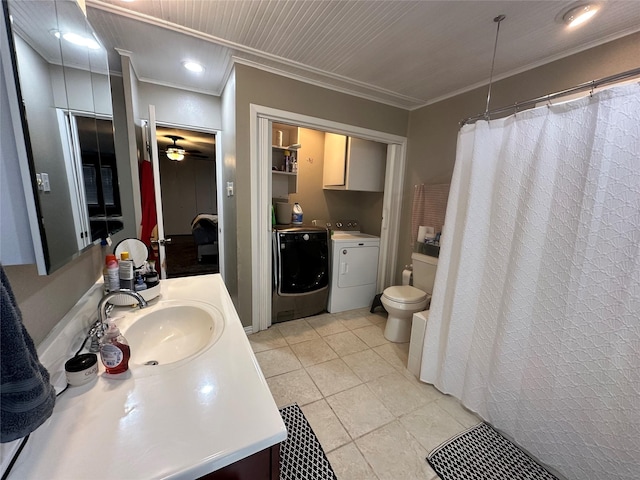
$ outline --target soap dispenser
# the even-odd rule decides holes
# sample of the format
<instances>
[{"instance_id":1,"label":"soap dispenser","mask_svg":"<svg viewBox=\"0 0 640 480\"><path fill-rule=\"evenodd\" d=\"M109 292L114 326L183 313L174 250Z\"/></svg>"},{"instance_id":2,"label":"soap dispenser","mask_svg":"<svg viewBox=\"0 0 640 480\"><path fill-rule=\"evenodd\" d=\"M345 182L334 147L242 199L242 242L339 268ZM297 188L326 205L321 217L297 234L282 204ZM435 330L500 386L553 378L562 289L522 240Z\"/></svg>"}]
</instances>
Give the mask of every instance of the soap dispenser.
<instances>
[{"instance_id":1,"label":"soap dispenser","mask_svg":"<svg viewBox=\"0 0 640 480\"><path fill-rule=\"evenodd\" d=\"M122 373L128 370L128 364L130 357L130 348L128 343L115 324L114 319L108 319L107 322L108 327L105 333L101 339L100 352L101 360L108 374L117 374Z\"/></svg>"}]
</instances>

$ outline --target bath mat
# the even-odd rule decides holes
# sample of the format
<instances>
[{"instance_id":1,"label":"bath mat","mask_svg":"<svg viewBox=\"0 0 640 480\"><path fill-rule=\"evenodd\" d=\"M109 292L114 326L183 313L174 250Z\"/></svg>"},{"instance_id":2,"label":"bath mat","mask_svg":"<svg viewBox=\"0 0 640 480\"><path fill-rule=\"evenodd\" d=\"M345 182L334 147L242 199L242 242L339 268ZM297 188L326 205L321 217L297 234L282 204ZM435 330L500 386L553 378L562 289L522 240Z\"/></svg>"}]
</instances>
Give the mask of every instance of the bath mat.
<instances>
[{"instance_id":1,"label":"bath mat","mask_svg":"<svg viewBox=\"0 0 640 480\"><path fill-rule=\"evenodd\" d=\"M287 439L280 445L280 480L338 480L316 436L297 403L280 409L280 413L287 429Z\"/></svg>"},{"instance_id":2,"label":"bath mat","mask_svg":"<svg viewBox=\"0 0 640 480\"><path fill-rule=\"evenodd\" d=\"M427 460L436 473L444 480L559 480L550 473L514 444L508 440L486 423L482 423L444 443L431 452Z\"/></svg>"}]
</instances>

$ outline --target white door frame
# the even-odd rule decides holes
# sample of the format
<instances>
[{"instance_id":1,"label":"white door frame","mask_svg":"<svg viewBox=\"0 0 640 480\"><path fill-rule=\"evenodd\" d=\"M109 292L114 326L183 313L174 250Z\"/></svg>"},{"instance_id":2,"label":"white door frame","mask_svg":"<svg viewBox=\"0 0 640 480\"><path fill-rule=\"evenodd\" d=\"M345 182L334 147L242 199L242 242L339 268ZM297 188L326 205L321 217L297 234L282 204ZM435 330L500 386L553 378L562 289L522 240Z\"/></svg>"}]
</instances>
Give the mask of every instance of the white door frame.
<instances>
[{"instance_id":1,"label":"white door frame","mask_svg":"<svg viewBox=\"0 0 640 480\"><path fill-rule=\"evenodd\" d=\"M78 251L81 251L92 243L91 241L89 216L85 190L81 152L77 123L75 113L56 107L56 111L62 147L62 151L70 197L70 201L76 237Z\"/></svg>"},{"instance_id":2,"label":"white door frame","mask_svg":"<svg viewBox=\"0 0 640 480\"><path fill-rule=\"evenodd\" d=\"M271 277L272 249L271 234L272 230L270 206L272 201L270 156L271 152L271 122L287 123L302 127L333 132L388 144L382 219L377 291L381 291L393 283L397 264L397 256L406 156L407 138L387 133L263 106L250 104L250 135L251 225L253 241L251 250L252 260L252 331L256 332L268 328L271 323L271 299L272 281Z\"/></svg>"},{"instance_id":3,"label":"white door frame","mask_svg":"<svg viewBox=\"0 0 640 480\"><path fill-rule=\"evenodd\" d=\"M159 265L155 266L160 274L161 279L167 279L166 268L165 237L164 226L164 221L160 177L160 170L156 131L156 125L155 106L151 104L148 106L149 124L149 151L151 160L154 183L155 202L156 206L157 226L158 258Z\"/></svg>"},{"instance_id":4,"label":"white door frame","mask_svg":"<svg viewBox=\"0 0 640 480\"><path fill-rule=\"evenodd\" d=\"M224 227L224 210L222 207L223 203L226 199L224 194L225 190L222 184L223 167L222 156L222 131L215 129L160 121L156 121L156 126L167 128L172 128L210 134L215 135L215 158L216 180L216 198L218 222L218 260L219 272L223 279L226 279L225 248L224 237L223 233Z\"/></svg>"}]
</instances>

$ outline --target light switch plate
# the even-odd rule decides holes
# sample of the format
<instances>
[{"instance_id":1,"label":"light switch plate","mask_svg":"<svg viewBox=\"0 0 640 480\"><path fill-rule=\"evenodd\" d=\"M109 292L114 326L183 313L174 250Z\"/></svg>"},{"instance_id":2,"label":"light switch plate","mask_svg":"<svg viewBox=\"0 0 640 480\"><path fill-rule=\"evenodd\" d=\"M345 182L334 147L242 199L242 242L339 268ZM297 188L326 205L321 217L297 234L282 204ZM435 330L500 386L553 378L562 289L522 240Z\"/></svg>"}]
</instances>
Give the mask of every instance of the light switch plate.
<instances>
[{"instance_id":1,"label":"light switch plate","mask_svg":"<svg viewBox=\"0 0 640 480\"><path fill-rule=\"evenodd\" d=\"M42 173L39 175L41 175L43 190L45 192L50 192L51 190L50 186L49 177L47 173Z\"/></svg>"},{"instance_id":2,"label":"light switch plate","mask_svg":"<svg viewBox=\"0 0 640 480\"><path fill-rule=\"evenodd\" d=\"M232 182L227 182L227 186L226 188L227 192L227 196L230 197L234 195L234 183Z\"/></svg>"}]
</instances>

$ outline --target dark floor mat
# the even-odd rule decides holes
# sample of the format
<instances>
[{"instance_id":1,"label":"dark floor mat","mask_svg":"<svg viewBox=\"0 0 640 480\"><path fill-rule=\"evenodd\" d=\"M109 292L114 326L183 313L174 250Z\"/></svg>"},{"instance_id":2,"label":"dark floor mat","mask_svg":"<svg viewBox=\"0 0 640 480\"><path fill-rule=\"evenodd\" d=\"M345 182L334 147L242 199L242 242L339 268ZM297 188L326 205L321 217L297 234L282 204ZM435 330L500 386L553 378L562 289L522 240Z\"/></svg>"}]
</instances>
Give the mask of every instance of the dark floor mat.
<instances>
[{"instance_id":1,"label":"dark floor mat","mask_svg":"<svg viewBox=\"0 0 640 480\"><path fill-rule=\"evenodd\" d=\"M427 457L427 461L442 480L559 480L518 447L503 436L486 423L482 423L453 438L437 448Z\"/></svg>"},{"instance_id":2,"label":"dark floor mat","mask_svg":"<svg viewBox=\"0 0 640 480\"><path fill-rule=\"evenodd\" d=\"M280 480L338 480L316 436L299 406L295 404L281 408L280 412L287 429L287 439L281 444L280 455Z\"/></svg>"}]
</instances>

